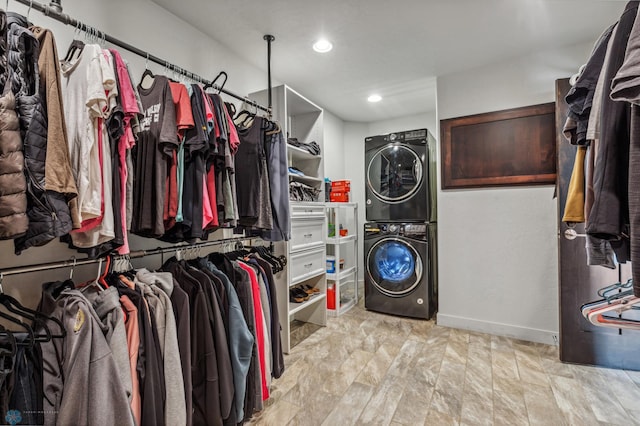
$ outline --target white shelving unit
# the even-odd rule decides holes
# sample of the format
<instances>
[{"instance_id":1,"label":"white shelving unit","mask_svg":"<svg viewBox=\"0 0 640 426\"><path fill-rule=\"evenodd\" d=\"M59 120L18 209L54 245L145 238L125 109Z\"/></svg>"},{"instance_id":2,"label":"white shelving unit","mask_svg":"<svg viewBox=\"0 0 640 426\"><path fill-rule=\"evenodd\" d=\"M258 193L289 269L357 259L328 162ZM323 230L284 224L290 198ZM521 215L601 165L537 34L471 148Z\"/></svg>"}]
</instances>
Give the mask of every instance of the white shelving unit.
<instances>
[{"instance_id":1,"label":"white shelving unit","mask_svg":"<svg viewBox=\"0 0 640 426\"><path fill-rule=\"evenodd\" d=\"M327 309L328 314L332 316L340 316L356 305L358 298L357 283L358 261L357 263L358 221L357 203L325 203L326 218L328 225L333 223L335 235L327 236L326 242L327 246L327 256L335 256L335 272L331 273L327 272L328 302L327 306L335 305L335 309ZM340 230L341 226L346 235L340 236Z\"/></svg>"},{"instance_id":2,"label":"white shelving unit","mask_svg":"<svg viewBox=\"0 0 640 426\"><path fill-rule=\"evenodd\" d=\"M289 182L300 182L318 190L318 198L313 202L290 201L291 217L291 241L276 244L276 253L287 255L288 261L286 272L276 277L278 287L289 289L296 286L307 285L321 290L302 303L297 303L289 301L289 291L278 291L278 305L282 330L281 334L284 352L289 353L291 349L291 322L297 320L325 326L327 321L326 298L326 247L325 242L326 228L324 202L323 121L323 110L300 94L286 85L272 88L273 117L281 124L285 139L294 138L301 142L307 143L314 141L321 147L320 155L313 155L306 150L287 143L287 158L289 167L293 167L302 172L304 176L289 172ZM248 95L253 99L264 105L268 103L268 92L264 90Z\"/></svg>"}]
</instances>

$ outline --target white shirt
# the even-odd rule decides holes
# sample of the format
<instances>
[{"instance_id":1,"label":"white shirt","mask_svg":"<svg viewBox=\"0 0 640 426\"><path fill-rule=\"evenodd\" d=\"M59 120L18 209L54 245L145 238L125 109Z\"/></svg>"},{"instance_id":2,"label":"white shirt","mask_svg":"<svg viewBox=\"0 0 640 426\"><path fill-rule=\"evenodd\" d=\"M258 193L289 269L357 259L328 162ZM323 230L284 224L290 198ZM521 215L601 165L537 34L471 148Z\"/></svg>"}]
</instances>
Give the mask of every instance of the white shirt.
<instances>
[{"instance_id":1,"label":"white shirt","mask_svg":"<svg viewBox=\"0 0 640 426\"><path fill-rule=\"evenodd\" d=\"M61 63L63 100L65 107L70 156L74 175L78 189L78 204L81 221L102 217L101 224L84 232L71 232L73 244L79 247L93 247L115 238L112 202L112 168L108 137L104 120L108 117L115 102L115 97L117 88L111 54L105 55L100 46L88 44L84 46L80 55L75 61ZM98 142L98 131L102 136L102 164L100 160Z\"/></svg>"}]
</instances>

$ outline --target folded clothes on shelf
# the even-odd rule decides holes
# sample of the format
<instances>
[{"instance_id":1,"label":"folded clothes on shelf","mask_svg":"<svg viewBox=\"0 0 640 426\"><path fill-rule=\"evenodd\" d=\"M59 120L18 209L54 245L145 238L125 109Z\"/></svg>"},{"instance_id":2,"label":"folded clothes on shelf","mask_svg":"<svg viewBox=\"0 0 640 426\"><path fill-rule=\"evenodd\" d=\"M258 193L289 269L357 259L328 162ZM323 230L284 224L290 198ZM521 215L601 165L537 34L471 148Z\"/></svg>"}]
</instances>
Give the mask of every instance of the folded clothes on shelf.
<instances>
[{"instance_id":1,"label":"folded clothes on shelf","mask_svg":"<svg viewBox=\"0 0 640 426\"><path fill-rule=\"evenodd\" d=\"M305 176L305 174L301 171L298 169L294 167L289 167L288 170L289 174L292 174L300 176Z\"/></svg>"},{"instance_id":2,"label":"folded clothes on shelf","mask_svg":"<svg viewBox=\"0 0 640 426\"><path fill-rule=\"evenodd\" d=\"M320 155L321 151L320 146L314 141L307 143L301 142L296 138L288 138L287 141L288 144L299 148L307 151L313 155Z\"/></svg>"},{"instance_id":3,"label":"folded clothes on shelf","mask_svg":"<svg viewBox=\"0 0 640 426\"><path fill-rule=\"evenodd\" d=\"M316 188L311 187L303 183L294 181L289 183L290 189L290 200L295 201L318 201L320 190Z\"/></svg>"}]
</instances>

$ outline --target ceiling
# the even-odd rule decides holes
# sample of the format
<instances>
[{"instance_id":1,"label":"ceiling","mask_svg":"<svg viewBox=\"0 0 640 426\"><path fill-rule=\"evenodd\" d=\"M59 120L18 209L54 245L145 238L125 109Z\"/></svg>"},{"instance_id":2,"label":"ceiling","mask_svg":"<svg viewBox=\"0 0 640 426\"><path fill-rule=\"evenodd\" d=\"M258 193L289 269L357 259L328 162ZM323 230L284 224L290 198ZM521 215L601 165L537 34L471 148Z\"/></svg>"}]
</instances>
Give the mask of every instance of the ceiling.
<instances>
[{"instance_id":1,"label":"ceiling","mask_svg":"<svg viewBox=\"0 0 640 426\"><path fill-rule=\"evenodd\" d=\"M501 61L528 53L586 42L595 42L600 33L620 16L627 2L612 0L281 0L259 1L251 0L151 0L157 4L214 38L257 67L266 70L266 45L263 34L272 34L277 38L272 46L272 78L285 83L346 121L374 121L435 110L435 77ZM315 53L310 46L320 37L327 37L335 45L331 52L324 54ZM374 92L383 96L382 102L370 104L365 99Z\"/></svg>"}]
</instances>

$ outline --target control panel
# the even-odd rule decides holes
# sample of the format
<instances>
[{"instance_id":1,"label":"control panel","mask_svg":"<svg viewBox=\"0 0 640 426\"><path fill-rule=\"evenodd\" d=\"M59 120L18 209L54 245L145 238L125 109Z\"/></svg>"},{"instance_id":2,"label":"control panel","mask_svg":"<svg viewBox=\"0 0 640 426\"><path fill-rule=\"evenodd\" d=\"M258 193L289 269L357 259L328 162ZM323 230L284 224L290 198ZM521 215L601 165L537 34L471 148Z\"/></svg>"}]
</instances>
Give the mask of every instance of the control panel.
<instances>
[{"instance_id":1,"label":"control panel","mask_svg":"<svg viewBox=\"0 0 640 426\"><path fill-rule=\"evenodd\" d=\"M422 239L426 238L427 234L427 225L423 223L365 223L365 236L403 236Z\"/></svg>"}]
</instances>

